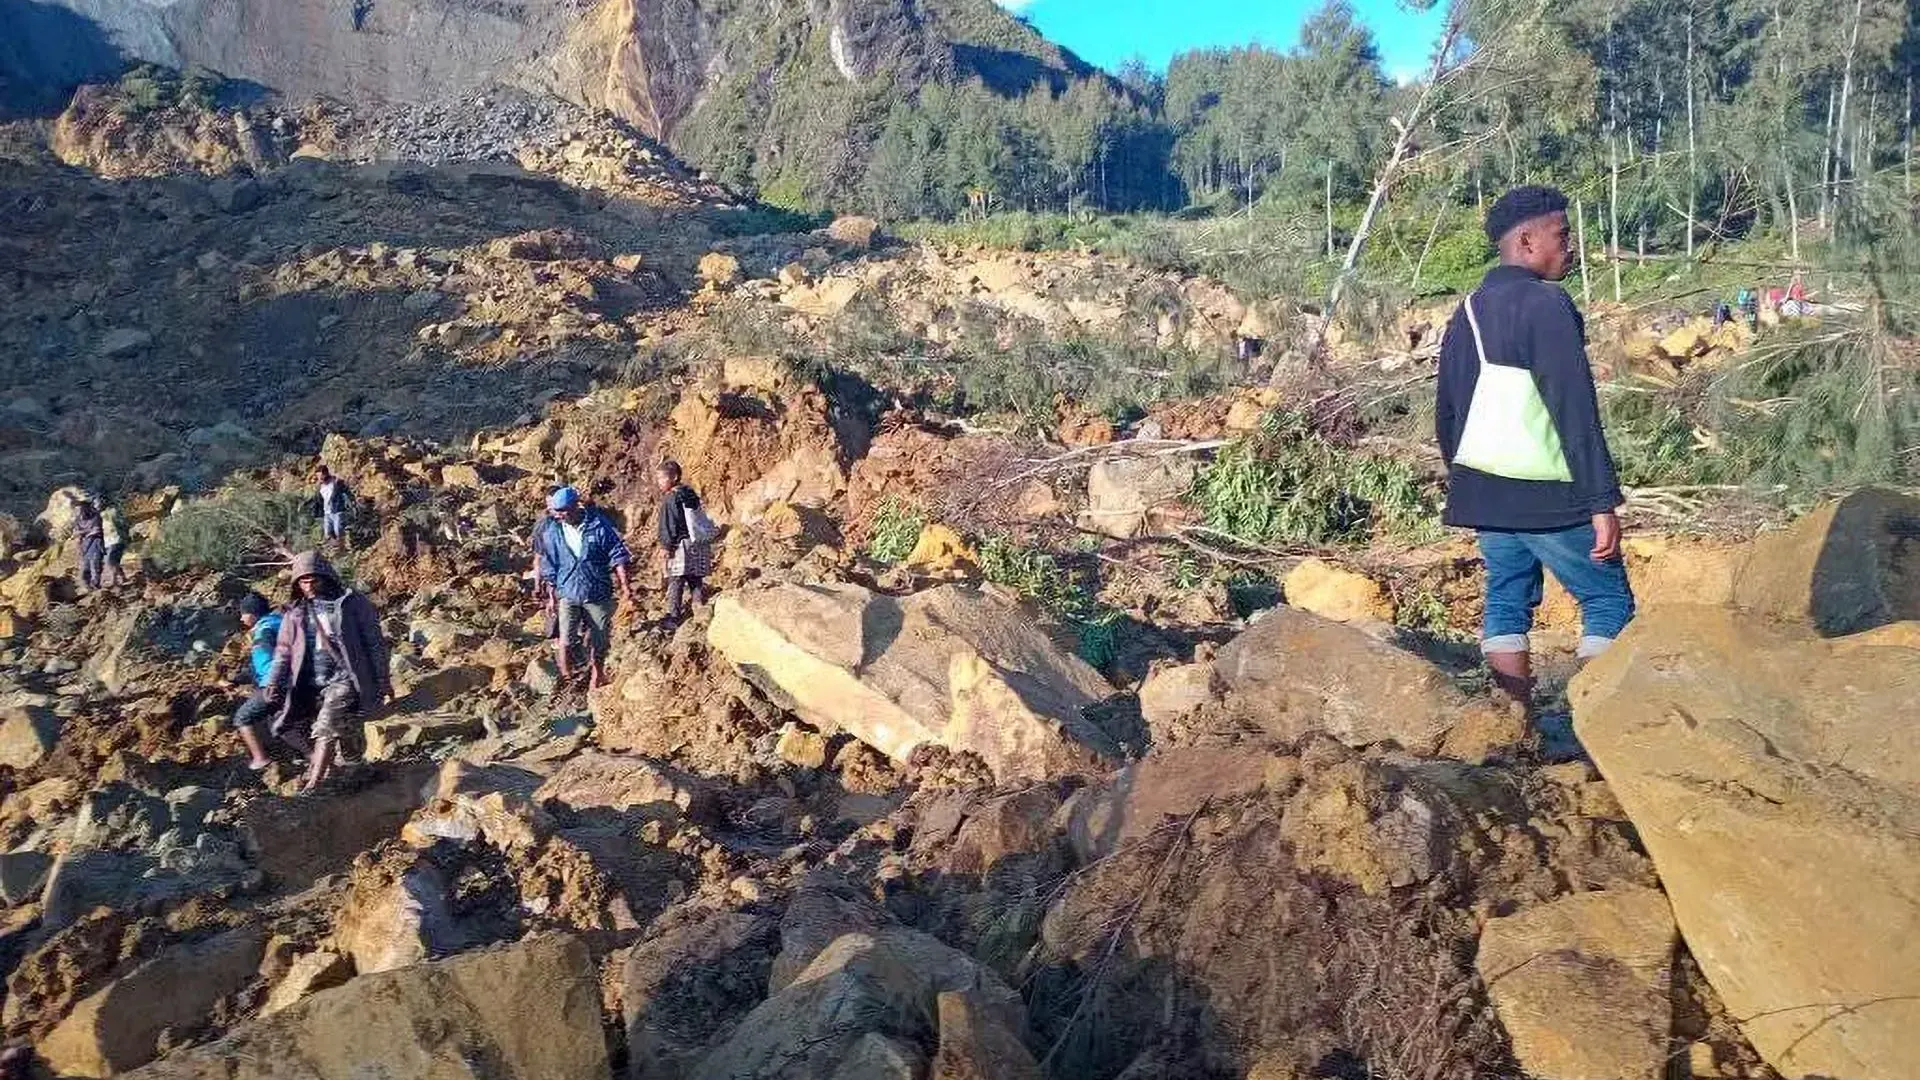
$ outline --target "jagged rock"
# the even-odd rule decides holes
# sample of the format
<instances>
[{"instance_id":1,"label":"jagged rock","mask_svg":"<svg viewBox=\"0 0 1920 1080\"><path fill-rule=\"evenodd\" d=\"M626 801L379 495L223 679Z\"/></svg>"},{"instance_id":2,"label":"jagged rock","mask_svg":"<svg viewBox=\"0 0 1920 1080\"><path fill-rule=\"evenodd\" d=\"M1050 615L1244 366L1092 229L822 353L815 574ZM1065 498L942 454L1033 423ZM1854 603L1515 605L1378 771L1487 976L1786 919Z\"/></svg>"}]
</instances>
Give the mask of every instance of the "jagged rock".
<instances>
[{"instance_id":1,"label":"jagged rock","mask_svg":"<svg viewBox=\"0 0 1920 1080\"><path fill-rule=\"evenodd\" d=\"M633 754L589 753L567 760L534 793L534 800L578 813L605 809L621 813L635 812L650 817L700 816L706 812L712 793L695 778L679 770Z\"/></svg>"},{"instance_id":2,"label":"jagged rock","mask_svg":"<svg viewBox=\"0 0 1920 1080\"><path fill-rule=\"evenodd\" d=\"M431 762L385 765L366 774L353 790L330 798L259 798L248 803L239 816L239 825L251 857L260 868L284 888L299 890L321 877L345 869L359 853L396 834L421 803L422 790L436 775Z\"/></svg>"},{"instance_id":3,"label":"jagged rock","mask_svg":"<svg viewBox=\"0 0 1920 1080\"><path fill-rule=\"evenodd\" d=\"M1690 952L1757 1050L1785 1075L1876 1078L1920 1074L1920 940L1885 928L1920 924L1920 746L1909 735L1920 718L1920 649L1889 634L1861 647L1807 636L1809 631L1767 626L1727 608L1672 607L1637 618L1617 643L1576 677L1570 692L1578 734L1651 854Z\"/></svg>"},{"instance_id":4,"label":"jagged rock","mask_svg":"<svg viewBox=\"0 0 1920 1080\"><path fill-rule=\"evenodd\" d=\"M742 1019L733 1036L706 1057L692 1075L698 1080L791 1080L832 1075L862 1037L872 1032L915 1041L926 1035L930 1019L938 1015L938 996L947 991L975 991L981 1008L1022 1015L1020 998L994 975L968 957L915 930L889 929L867 934L850 934L837 939L788 985Z\"/></svg>"},{"instance_id":5,"label":"jagged rock","mask_svg":"<svg viewBox=\"0 0 1920 1080\"><path fill-rule=\"evenodd\" d=\"M1379 641L1354 628L1297 609L1282 607L1270 610L1219 652L1214 666L1217 677L1230 689L1229 708L1285 742L1319 730L1355 747L1390 741L1412 751L1429 754L1439 749L1448 732L1467 709L1494 709L1492 704L1469 700L1438 667L1415 655Z\"/></svg>"},{"instance_id":6,"label":"jagged rock","mask_svg":"<svg viewBox=\"0 0 1920 1080\"><path fill-rule=\"evenodd\" d=\"M788 724L781 729L775 751L782 760L802 768L817 769L824 767L827 759L828 739L819 733L805 729L793 724Z\"/></svg>"},{"instance_id":7,"label":"jagged rock","mask_svg":"<svg viewBox=\"0 0 1920 1080\"><path fill-rule=\"evenodd\" d=\"M830 1080L918 1080L925 1075L926 1060L914 1045L876 1033L869 1033L855 1043Z\"/></svg>"},{"instance_id":8,"label":"jagged rock","mask_svg":"<svg viewBox=\"0 0 1920 1080\"><path fill-rule=\"evenodd\" d=\"M937 999L939 1042L930 1073L930 1080L1040 1080L1043 1074L1022 1041L1020 1030L1025 1026L1022 1011L976 990L942 992Z\"/></svg>"},{"instance_id":9,"label":"jagged rock","mask_svg":"<svg viewBox=\"0 0 1920 1080\"><path fill-rule=\"evenodd\" d=\"M1118 457L1101 460L1090 469L1087 482L1087 507L1081 516L1082 527L1116 538L1131 538L1147 531L1153 510L1180 498L1192 487L1198 466L1186 457Z\"/></svg>"},{"instance_id":10,"label":"jagged rock","mask_svg":"<svg viewBox=\"0 0 1920 1080\"><path fill-rule=\"evenodd\" d=\"M457 949L462 937L448 903L448 885L442 873L430 863L419 863L404 870L397 878L379 887L357 889L338 914L333 940L351 958L357 971L364 973L387 971L408 966Z\"/></svg>"},{"instance_id":11,"label":"jagged rock","mask_svg":"<svg viewBox=\"0 0 1920 1080\"><path fill-rule=\"evenodd\" d=\"M1151 729L1157 732L1169 729L1204 706L1221 698L1224 688L1217 678L1212 664L1205 662L1158 667L1151 671L1138 692L1142 717Z\"/></svg>"},{"instance_id":12,"label":"jagged rock","mask_svg":"<svg viewBox=\"0 0 1920 1080\"><path fill-rule=\"evenodd\" d=\"M709 643L747 677L791 702L800 717L825 732L846 731L903 764L918 746L930 744L976 753L1000 779L1039 778L1095 768L1116 750L1082 712L1112 691L1093 669L1052 641L1017 604L991 593L947 585L903 599L881 596L853 585L784 585L721 597L709 630Z\"/></svg>"},{"instance_id":13,"label":"jagged rock","mask_svg":"<svg viewBox=\"0 0 1920 1080\"><path fill-rule=\"evenodd\" d=\"M718 252L709 252L700 259L698 266L698 273L702 281L714 286L723 287L731 285L740 279L741 273L740 261L733 256Z\"/></svg>"},{"instance_id":14,"label":"jagged rock","mask_svg":"<svg viewBox=\"0 0 1920 1080\"><path fill-rule=\"evenodd\" d=\"M363 727L366 760L381 761L397 756L400 751L432 743L458 739L468 739L485 734L485 725L476 717L445 714L416 714L390 717L364 722Z\"/></svg>"},{"instance_id":15,"label":"jagged rock","mask_svg":"<svg viewBox=\"0 0 1920 1080\"><path fill-rule=\"evenodd\" d=\"M1734 599L1739 606L1775 617L1808 622L1824 635L1840 636L1898 621L1920 619L1920 557L1912 553L1920 541L1920 499L1883 489L1863 489L1818 509L1782 532L1761 535L1751 544L1751 556L1735 582Z\"/></svg>"},{"instance_id":16,"label":"jagged rock","mask_svg":"<svg viewBox=\"0 0 1920 1080\"><path fill-rule=\"evenodd\" d=\"M1316 558L1307 558L1286 575L1283 588L1287 604L1337 622L1392 621L1393 607L1381 586L1368 576L1337 567Z\"/></svg>"},{"instance_id":17,"label":"jagged rock","mask_svg":"<svg viewBox=\"0 0 1920 1080\"><path fill-rule=\"evenodd\" d=\"M1515 1056L1528 1075L1545 1080L1651 1080L1664 1074L1672 1025L1671 974L1675 927L1666 896L1657 889L1619 889L1577 894L1489 922L1483 932L1475 964L1513 1044Z\"/></svg>"},{"instance_id":18,"label":"jagged rock","mask_svg":"<svg viewBox=\"0 0 1920 1080\"><path fill-rule=\"evenodd\" d=\"M768 989L776 993L791 984L831 943L850 933L875 932L893 925L895 921L872 899L839 874L823 869L808 874L791 898L780 922L780 948L768 976Z\"/></svg>"},{"instance_id":19,"label":"jagged rock","mask_svg":"<svg viewBox=\"0 0 1920 1080\"><path fill-rule=\"evenodd\" d=\"M103 336L96 347L97 355L107 359L119 359L135 354L147 348L153 342L153 336L150 332L136 328L123 328L110 331Z\"/></svg>"},{"instance_id":20,"label":"jagged rock","mask_svg":"<svg viewBox=\"0 0 1920 1080\"><path fill-rule=\"evenodd\" d=\"M63 726L59 717L49 709L31 705L0 708L0 765L18 769L30 768L40 763L54 750Z\"/></svg>"},{"instance_id":21,"label":"jagged rock","mask_svg":"<svg viewBox=\"0 0 1920 1080\"><path fill-rule=\"evenodd\" d=\"M321 948L294 959L269 994L261 1009L262 1015L269 1015L284 1010L313 993L343 984L355 975L353 965L347 956L331 948Z\"/></svg>"},{"instance_id":22,"label":"jagged rock","mask_svg":"<svg viewBox=\"0 0 1920 1080\"><path fill-rule=\"evenodd\" d=\"M104 1077L120 1074L153 1060L165 1036L173 1029L192 1029L205 1023L216 1002L246 986L256 976L265 946L265 934L257 927L242 927L202 943L169 949L81 1001L38 1045L39 1054L61 1076Z\"/></svg>"},{"instance_id":23,"label":"jagged rock","mask_svg":"<svg viewBox=\"0 0 1920 1080\"><path fill-rule=\"evenodd\" d=\"M623 972L622 1006L631 1063L627 1080L680 1080L708 1047L725 1037L761 998L777 941L777 923L769 917L728 911L649 938L630 951Z\"/></svg>"},{"instance_id":24,"label":"jagged rock","mask_svg":"<svg viewBox=\"0 0 1920 1080\"><path fill-rule=\"evenodd\" d=\"M1240 798L1275 781L1284 787L1297 766L1293 759L1266 755L1246 746L1161 749L1113 774L1103 783L1084 789L1073 799L1068 820L1068 837L1082 863L1090 863L1126 843L1144 837L1171 820L1186 817L1210 801Z\"/></svg>"},{"instance_id":25,"label":"jagged rock","mask_svg":"<svg viewBox=\"0 0 1920 1080\"><path fill-rule=\"evenodd\" d=\"M54 860L52 856L36 850L23 849L0 854L0 900L10 907L38 900Z\"/></svg>"},{"instance_id":26,"label":"jagged rock","mask_svg":"<svg viewBox=\"0 0 1920 1080\"><path fill-rule=\"evenodd\" d=\"M609 1056L600 1027L600 1000L594 967L585 945L570 936L552 935L454 959L359 977L342 986L316 993L281 1012L247 1023L216 1042L179 1051L131 1075L142 1080L360 1080L373 1075L461 1080L606 1080Z\"/></svg>"},{"instance_id":27,"label":"jagged rock","mask_svg":"<svg viewBox=\"0 0 1920 1080\"><path fill-rule=\"evenodd\" d=\"M960 873L987 873L1008 856L1042 853L1060 840L1053 818L1062 803L1059 794L1048 785L1035 785L1017 793L992 798L970 810L954 837L944 864L946 869Z\"/></svg>"},{"instance_id":28,"label":"jagged rock","mask_svg":"<svg viewBox=\"0 0 1920 1080\"><path fill-rule=\"evenodd\" d=\"M854 215L837 217L827 228L828 236L836 242L855 249L864 250L870 248L879 229L878 222L869 217Z\"/></svg>"}]
</instances>

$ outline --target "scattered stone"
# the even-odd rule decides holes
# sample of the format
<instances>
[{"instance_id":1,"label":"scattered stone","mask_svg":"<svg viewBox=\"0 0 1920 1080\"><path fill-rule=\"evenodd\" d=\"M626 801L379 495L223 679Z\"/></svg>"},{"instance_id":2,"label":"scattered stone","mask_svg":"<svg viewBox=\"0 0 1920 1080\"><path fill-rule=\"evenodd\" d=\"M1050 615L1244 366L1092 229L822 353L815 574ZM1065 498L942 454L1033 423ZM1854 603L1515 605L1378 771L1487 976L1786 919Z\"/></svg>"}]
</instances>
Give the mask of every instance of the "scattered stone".
<instances>
[{"instance_id":1,"label":"scattered stone","mask_svg":"<svg viewBox=\"0 0 1920 1080\"><path fill-rule=\"evenodd\" d=\"M1577 894L1489 922L1483 931L1475 964L1512 1042L1516 1058L1529 1075L1545 1080L1643 1080L1663 1075L1672 1025L1670 973L1676 927L1665 895L1656 889L1621 889Z\"/></svg>"},{"instance_id":2,"label":"scattered stone","mask_svg":"<svg viewBox=\"0 0 1920 1080\"><path fill-rule=\"evenodd\" d=\"M1286 575L1283 588L1287 604L1337 622L1392 621L1394 612L1391 602L1379 584L1367 576L1334 566L1317 558L1307 558Z\"/></svg>"},{"instance_id":3,"label":"scattered stone","mask_svg":"<svg viewBox=\"0 0 1920 1080\"><path fill-rule=\"evenodd\" d=\"M447 881L433 864L421 862L405 870L395 879L379 887L357 889L340 911L334 933L335 943L352 959L355 969L363 973L390 971L455 951L463 942L448 902Z\"/></svg>"},{"instance_id":4,"label":"scattered stone","mask_svg":"<svg viewBox=\"0 0 1920 1080\"><path fill-rule=\"evenodd\" d=\"M829 742L825 736L790 723L781 728L775 752L782 760L802 768L819 769L825 767Z\"/></svg>"},{"instance_id":5,"label":"scattered stone","mask_svg":"<svg viewBox=\"0 0 1920 1080\"><path fill-rule=\"evenodd\" d=\"M870 217L849 215L836 218L827 228L828 235L835 242L854 249L865 250L871 247L879 228L878 223Z\"/></svg>"},{"instance_id":6,"label":"scattered stone","mask_svg":"<svg viewBox=\"0 0 1920 1080\"><path fill-rule=\"evenodd\" d=\"M27 769L39 764L52 752L58 741L62 727L61 719L50 710L38 705L0 707L0 765L18 769Z\"/></svg>"},{"instance_id":7,"label":"scattered stone","mask_svg":"<svg viewBox=\"0 0 1920 1080\"><path fill-rule=\"evenodd\" d=\"M1157 509L1174 502L1190 490L1199 467L1187 457L1114 457L1101 460L1089 471L1087 486L1087 507L1080 519L1082 527L1116 538L1132 538L1148 530L1151 519Z\"/></svg>"},{"instance_id":8,"label":"scattered stone","mask_svg":"<svg viewBox=\"0 0 1920 1080\"><path fill-rule=\"evenodd\" d=\"M876 1033L869 1033L855 1043L830 1080L918 1080L925 1075L926 1063L924 1056L911 1044Z\"/></svg>"},{"instance_id":9,"label":"scattered stone","mask_svg":"<svg viewBox=\"0 0 1920 1080\"><path fill-rule=\"evenodd\" d=\"M698 266L698 273L701 280L714 287L727 287L738 281L741 275L740 261L733 256L718 252L710 252L700 259Z\"/></svg>"},{"instance_id":10,"label":"scattered stone","mask_svg":"<svg viewBox=\"0 0 1920 1080\"><path fill-rule=\"evenodd\" d=\"M566 935L550 935L471 955L356 978L342 986L318 992L275 1014L249 1022L216 1042L179 1051L131 1075L139 1080L361 1080L373 1075L461 1080L607 1080L608 1051L600 1027L600 997L594 965L583 943Z\"/></svg>"},{"instance_id":11,"label":"scattered stone","mask_svg":"<svg viewBox=\"0 0 1920 1080\"><path fill-rule=\"evenodd\" d=\"M1142 716L1150 729L1157 732L1167 730L1204 706L1220 699L1224 688L1217 678L1212 663L1195 663L1154 668L1138 692Z\"/></svg>"},{"instance_id":12,"label":"scattered stone","mask_svg":"<svg viewBox=\"0 0 1920 1080\"><path fill-rule=\"evenodd\" d=\"M565 761L534 793L533 798L540 803L577 814L595 810L607 810L655 818L700 817L707 812L711 796L706 786L690 774L638 755L588 752Z\"/></svg>"},{"instance_id":13,"label":"scattered stone","mask_svg":"<svg viewBox=\"0 0 1920 1080\"><path fill-rule=\"evenodd\" d=\"M275 985L261 1009L261 1015L265 1016L282 1011L315 992L342 985L356 974L352 963L345 955L331 948L322 948L300 956L292 961L285 973Z\"/></svg>"},{"instance_id":14,"label":"scattered stone","mask_svg":"<svg viewBox=\"0 0 1920 1080\"><path fill-rule=\"evenodd\" d=\"M1920 715L1920 648L1895 644L1852 649L1722 608L1671 607L1637 618L1615 645L1576 676L1570 692L1577 733L1651 854L1687 945L1729 1012L1768 1062L1787 1076L1891 1077L1920 1075L1920 940L1884 928L1920 924L1920 746L1909 736Z\"/></svg>"},{"instance_id":15,"label":"scattered stone","mask_svg":"<svg viewBox=\"0 0 1920 1080\"><path fill-rule=\"evenodd\" d=\"M546 697L552 695L558 685L558 671L553 661L545 658L535 658L528 663L521 682L536 695Z\"/></svg>"},{"instance_id":16,"label":"scattered stone","mask_svg":"<svg viewBox=\"0 0 1920 1080\"><path fill-rule=\"evenodd\" d=\"M1023 1013L1003 1000L975 990L945 991L937 996L939 1042L930 1073L931 1080L1040 1080L1043 1074L1022 1041Z\"/></svg>"},{"instance_id":17,"label":"scattered stone","mask_svg":"<svg viewBox=\"0 0 1920 1080\"><path fill-rule=\"evenodd\" d=\"M486 734L485 725L476 717L445 714L399 716L367 721L363 725L366 760L383 761L397 756L401 751L450 740L474 738Z\"/></svg>"},{"instance_id":18,"label":"scattered stone","mask_svg":"<svg viewBox=\"0 0 1920 1080\"><path fill-rule=\"evenodd\" d=\"M247 804L238 817L248 853L260 869L285 889L298 890L326 875L345 869L359 853L396 834L421 803L422 789L433 780L436 769L430 762L384 765L357 775L352 789L327 798L258 798Z\"/></svg>"},{"instance_id":19,"label":"scattered stone","mask_svg":"<svg viewBox=\"0 0 1920 1080\"><path fill-rule=\"evenodd\" d=\"M54 860L52 856L32 849L23 849L0 854L0 898L9 906L17 906L38 900Z\"/></svg>"}]
</instances>

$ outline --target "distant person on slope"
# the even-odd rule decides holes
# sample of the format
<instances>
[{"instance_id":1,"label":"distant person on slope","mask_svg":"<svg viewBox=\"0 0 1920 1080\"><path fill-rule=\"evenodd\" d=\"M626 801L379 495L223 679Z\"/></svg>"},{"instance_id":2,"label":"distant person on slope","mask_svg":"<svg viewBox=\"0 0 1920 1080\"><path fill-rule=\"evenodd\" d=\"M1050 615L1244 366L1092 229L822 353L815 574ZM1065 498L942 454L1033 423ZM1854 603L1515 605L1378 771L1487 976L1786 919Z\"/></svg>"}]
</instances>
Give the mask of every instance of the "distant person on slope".
<instances>
[{"instance_id":1,"label":"distant person on slope","mask_svg":"<svg viewBox=\"0 0 1920 1080\"><path fill-rule=\"evenodd\" d=\"M1634 616L1635 604L1621 557L1621 529L1616 510L1624 500L1601 424L1596 390L1585 348L1583 321L1568 295L1556 285L1569 271L1567 198L1555 189L1529 186L1508 191L1489 209L1485 231L1499 249L1500 261L1450 320L1442 346L1436 412L1436 435L1449 471L1446 524L1477 529L1487 577L1482 648L1495 683L1522 704L1530 703L1533 685L1529 635L1543 588L1543 565L1578 600L1584 625L1578 655L1588 659L1605 649Z\"/></svg>"},{"instance_id":2,"label":"distant person on slope","mask_svg":"<svg viewBox=\"0 0 1920 1080\"><path fill-rule=\"evenodd\" d=\"M584 623L589 651L589 688L598 688L605 680L604 660L609 649L613 616L619 593L632 596L634 589L629 577L630 550L610 520L601 511L587 507L571 486L557 489L548 499L548 513L554 524L537 533L539 577L553 593L558 612L557 668L562 681L572 678L571 644Z\"/></svg>"},{"instance_id":3,"label":"distant person on slope","mask_svg":"<svg viewBox=\"0 0 1920 1080\"><path fill-rule=\"evenodd\" d=\"M89 593L101 589L103 569L106 557L106 523L94 496L84 493L77 494L70 492L68 498L74 509L73 533L79 545L81 580Z\"/></svg>"},{"instance_id":4,"label":"distant person on slope","mask_svg":"<svg viewBox=\"0 0 1920 1080\"><path fill-rule=\"evenodd\" d=\"M249 753L248 767L257 773L272 764L260 734L260 724L268 719L274 708L266 689L272 677L272 665L283 618L266 597L257 592L249 592L240 603L240 621L249 634L251 672L256 690L233 714L232 723ZM297 732L282 732L282 738L305 758L312 750Z\"/></svg>"},{"instance_id":5,"label":"distant person on slope","mask_svg":"<svg viewBox=\"0 0 1920 1080\"><path fill-rule=\"evenodd\" d=\"M657 522L659 552L663 562L667 597L666 627L670 629L678 625L686 614L688 596L697 604L705 601L705 578L711 574L713 527L703 508L699 494L682 482L682 468L676 461L666 461L655 472L656 485L662 497Z\"/></svg>"},{"instance_id":6,"label":"distant person on slope","mask_svg":"<svg viewBox=\"0 0 1920 1080\"><path fill-rule=\"evenodd\" d=\"M298 731L298 721L310 716L312 751L302 793L311 792L332 773L347 721L367 714L392 697L388 651L377 612L367 597L346 587L318 551L295 555L289 572L294 584L292 601L285 610L266 687L268 699L281 707L274 729L278 732Z\"/></svg>"},{"instance_id":7,"label":"distant person on slope","mask_svg":"<svg viewBox=\"0 0 1920 1080\"><path fill-rule=\"evenodd\" d=\"M124 520L117 508L98 502L101 519L104 563L103 578L105 587L112 588L125 584L127 580L122 564L127 544L127 532Z\"/></svg>"},{"instance_id":8,"label":"distant person on slope","mask_svg":"<svg viewBox=\"0 0 1920 1080\"><path fill-rule=\"evenodd\" d=\"M346 483L333 475L327 465L320 463L315 472L316 494L310 502L315 516L321 521L324 541L345 544L347 520L353 506L353 494Z\"/></svg>"}]
</instances>

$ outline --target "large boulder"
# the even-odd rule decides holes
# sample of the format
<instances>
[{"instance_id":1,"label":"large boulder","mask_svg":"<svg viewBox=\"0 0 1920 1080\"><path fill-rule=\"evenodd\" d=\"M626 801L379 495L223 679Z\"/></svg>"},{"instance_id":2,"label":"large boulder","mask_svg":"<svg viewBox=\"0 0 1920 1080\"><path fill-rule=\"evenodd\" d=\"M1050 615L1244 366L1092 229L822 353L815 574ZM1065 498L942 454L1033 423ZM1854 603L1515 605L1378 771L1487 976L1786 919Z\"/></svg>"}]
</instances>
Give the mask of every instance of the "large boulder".
<instances>
[{"instance_id":1,"label":"large boulder","mask_svg":"<svg viewBox=\"0 0 1920 1080\"><path fill-rule=\"evenodd\" d=\"M204 1024L219 1000L240 990L256 977L265 946L265 933L256 927L242 927L203 942L169 949L81 1001L39 1045L39 1053L59 1075L75 1077L109 1077L147 1063L155 1057L164 1036L176 1028L187 1032Z\"/></svg>"},{"instance_id":2,"label":"large boulder","mask_svg":"<svg viewBox=\"0 0 1920 1080\"><path fill-rule=\"evenodd\" d=\"M1084 711L1113 692L1095 670L1056 643L1017 603L997 593L947 585L902 599L879 595L855 585L784 585L722 597L709 630L709 643L746 675L823 732L845 731L904 764L918 746L936 745L977 754L999 779L1045 778L1071 772L1095 770L1118 751Z\"/></svg>"},{"instance_id":3,"label":"large boulder","mask_svg":"<svg viewBox=\"0 0 1920 1080\"><path fill-rule=\"evenodd\" d=\"M875 1033L916 1043L931 1033L929 1020L945 1017L938 1005L942 993L972 991L978 1008L1025 1023L1021 998L997 977L965 955L916 930L890 929L846 935L836 940L788 985L746 1016L730 1039L707 1056L692 1075L698 1080L788 1080L832 1076L866 1034Z\"/></svg>"},{"instance_id":4,"label":"large boulder","mask_svg":"<svg viewBox=\"0 0 1920 1080\"><path fill-rule=\"evenodd\" d=\"M596 811L671 819L705 812L712 795L697 779L679 770L637 755L590 753L566 760L534 793L532 798L554 809L580 814Z\"/></svg>"},{"instance_id":5,"label":"large boulder","mask_svg":"<svg viewBox=\"0 0 1920 1080\"><path fill-rule=\"evenodd\" d=\"M1614 645L1576 678L1571 689L1576 729L1652 856L1690 951L1756 1048L1785 1076L1886 1080L1920 1074L1920 887L1920 745L1911 736L1920 715L1920 649L1911 637L1878 632L1872 642L1823 641L1804 629L1764 625L1725 608L1674 607L1638 619Z\"/></svg>"},{"instance_id":6,"label":"large boulder","mask_svg":"<svg viewBox=\"0 0 1920 1080\"><path fill-rule=\"evenodd\" d=\"M1664 1075L1672 1024L1670 988L1675 926L1666 896L1654 888L1627 888L1576 894L1487 923L1475 964L1525 1071L1540 1080L1651 1080Z\"/></svg>"},{"instance_id":7,"label":"large boulder","mask_svg":"<svg viewBox=\"0 0 1920 1080\"><path fill-rule=\"evenodd\" d=\"M1734 598L1739 606L1775 617L1808 622L1825 636L1843 635L1898 621L1920 619L1920 499L1883 489L1864 489L1818 509L1781 532L1764 535L1753 541L1751 555L1735 583Z\"/></svg>"},{"instance_id":8,"label":"large boulder","mask_svg":"<svg viewBox=\"0 0 1920 1080\"><path fill-rule=\"evenodd\" d=\"M1217 654L1214 673L1230 689L1229 709L1286 742L1318 730L1356 747L1391 741L1414 752L1431 753L1441 748L1448 734L1471 710L1492 710L1491 704L1472 700L1454 685L1444 671L1418 656L1378 640L1356 629L1289 606L1270 610Z\"/></svg>"},{"instance_id":9,"label":"large boulder","mask_svg":"<svg viewBox=\"0 0 1920 1080\"><path fill-rule=\"evenodd\" d=\"M436 1080L607 1080L608 1053L600 1025L600 999L595 969L585 945L568 935L538 937L498 949L356 978L337 988L320 991L279 1012L244 1025L214 1043L179 1051L130 1075L146 1080L364 1080L371 1077L418 1077Z\"/></svg>"}]
</instances>

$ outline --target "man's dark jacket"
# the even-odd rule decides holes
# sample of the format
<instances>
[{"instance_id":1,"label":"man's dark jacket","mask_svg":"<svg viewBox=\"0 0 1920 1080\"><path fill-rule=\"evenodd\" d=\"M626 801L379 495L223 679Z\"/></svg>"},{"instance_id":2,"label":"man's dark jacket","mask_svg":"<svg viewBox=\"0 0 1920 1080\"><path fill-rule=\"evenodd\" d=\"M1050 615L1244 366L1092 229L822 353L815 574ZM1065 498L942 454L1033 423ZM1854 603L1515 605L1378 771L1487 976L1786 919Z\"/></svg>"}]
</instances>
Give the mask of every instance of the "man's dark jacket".
<instances>
[{"instance_id":1,"label":"man's dark jacket","mask_svg":"<svg viewBox=\"0 0 1920 1080\"><path fill-rule=\"evenodd\" d=\"M1613 510L1624 501L1601 424L1595 386L1585 349L1584 324L1567 292L1524 268L1504 265L1490 271L1472 297L1489 362L1530 370L1562 443L1572 482L1516 480L1487 474L1452 463L1465 426L1478 375L1478 361L1472 329L1462 306L1449 323L1442 343L1436 409L1436 435L1449 469L1449 487L1445 518L1448 525L1503 531L1545 531L1586 523L1593 515Z\"/></svg>"}]
</instances>

